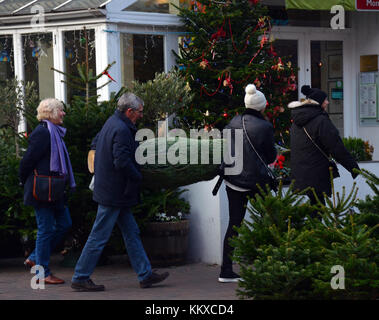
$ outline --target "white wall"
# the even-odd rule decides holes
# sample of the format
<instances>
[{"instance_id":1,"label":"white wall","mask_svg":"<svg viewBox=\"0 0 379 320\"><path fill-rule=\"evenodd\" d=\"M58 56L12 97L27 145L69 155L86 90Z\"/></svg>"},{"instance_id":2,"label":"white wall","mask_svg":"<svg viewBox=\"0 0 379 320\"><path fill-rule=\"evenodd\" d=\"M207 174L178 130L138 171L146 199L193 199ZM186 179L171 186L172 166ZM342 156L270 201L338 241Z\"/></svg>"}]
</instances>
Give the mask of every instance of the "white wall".
<instances>
[{"instance_id":1,"label":"white wall","mask_svg":"<svg viewBox=\"0 0 379 320\"><path fill-rule=\"evenodd\" d=\"M354 32L355 44L355 60L353 64L353 72L352 77L357 78L360 71L360 55L379 55L379 12L356 12L353 16L352 24ZM379 122L377 126L369 127L363 127L358 125L358 136L364 140L368 140L374 147L374 151L373 160L379 160ZM358 96L356 103L358 107ZM358 88L356 86L356 92L358 92ZM358 113L357 111L357 122L358 120Z\"/></svg>"},{"instance_id":2,"label":"white wall","mask_svg":"<svg viewBox=\"0 0 379 320\"><path fill-rule=\"evenodd\" d=\"M190 218L189 245L188 259L191 261L200 261L211 264L219 264L222 259L222 232L225 227L221 224L226 220L225 214L228 212L225 209L225 204L223 200L226 196L224 188L221 188L219 193L214 197L211 192L216 183L217 179L201 182L183 187L189 190L184 195L191 205Z\"/></svg>"},{"instance_id":3,"label":"white wall","mask_svg":"<svg viewBox=\"0 0 379 320\"><path fill-rule=\"evenodd\" d=\"M189 244L188 261L202 262L212 264L222 264L222 252L223 240L229 220L228 213L228 203L224 185L223 183L216 197L212 195L212 189L216 183L217 179L210 181L201 182L184 187L188 192L184 193L187 200L189 200L191 207L191 212L189 216L190 222ZM364 178L360 176L353 180L349 172L339 165L340 177L334 180L335 184L335 190L342 195L343 186L347 187L345 192L349 193L355 181L358 187L358 191L357 198L364 200L367 194L374 194L366 183ZM368 170L379 176L379 162L365 162L359 164L360 168ZM248 215L246 215L245 219L248 219Z\"/></svg>"}]
</instances>

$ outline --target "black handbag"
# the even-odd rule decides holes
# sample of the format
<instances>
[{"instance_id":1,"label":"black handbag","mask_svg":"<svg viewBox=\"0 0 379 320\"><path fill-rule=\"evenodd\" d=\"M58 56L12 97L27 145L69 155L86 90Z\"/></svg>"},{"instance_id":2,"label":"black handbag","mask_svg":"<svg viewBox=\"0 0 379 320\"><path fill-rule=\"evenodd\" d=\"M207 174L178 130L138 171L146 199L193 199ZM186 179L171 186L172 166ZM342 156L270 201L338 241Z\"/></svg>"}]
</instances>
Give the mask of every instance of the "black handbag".
<instances>
[{"instance_id":1,"label":"black handbag","mask_svg":"<svg viewBox=\"0 0 379 320\"><path fill-rule=\"evenodd\" d=\"M255 152L265 168L267 172L266 180L267 178L267 184L271 187L269 188L275 192L279 191L278 190L278 187L279 183L277 178L274 173L263 160L257 151L252 143L246 130L244 119L244 117L242 117L243 130L250 145L254 151Z\"/></svg>"},{"instance_id":2,"label":"black handbag","mask_svg":"<svg viewBox=\"0 0 379 320\"><path fill-rule=\"evenodd\" d=\"M58 200L64 197L64 193L65 189L66 181L65 177L61 176L55 176L39 175L35 169L34 171L33 192L33 196L36 200L46 202L53 202Z\"/></svg>"},{"instance_id":3,"label":"black handbag","mask_svg":"<svg viewBox=\"0 0 379 320\"><path fill-rule=\"evenodd\" d=\"M340 177L339 171L336 163L332 158L328 157L325 153L315 142L305 128L304 126L303 129L304 131L308 137L312 142L319 150L329 162L329 168L331 167L332 169L333 179Z\"/></svg>"}]
</instances>

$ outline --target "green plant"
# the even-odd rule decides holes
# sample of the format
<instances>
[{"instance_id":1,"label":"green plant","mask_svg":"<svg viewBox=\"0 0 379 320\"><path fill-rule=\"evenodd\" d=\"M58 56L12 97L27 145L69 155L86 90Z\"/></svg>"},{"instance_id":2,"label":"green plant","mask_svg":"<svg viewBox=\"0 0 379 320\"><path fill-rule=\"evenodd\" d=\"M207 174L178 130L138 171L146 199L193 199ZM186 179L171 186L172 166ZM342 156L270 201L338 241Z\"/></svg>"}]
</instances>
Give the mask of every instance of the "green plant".
<instances>
[{"instance_id":1,"label":"green plant","mask_svg":"<svg viewBox=\"0 0 379 320\"><path fill-rule=\"evenodd\" d=\"M343 190L342 194L335 193L333 188L333 198L329 199L325 195L326 205L319 202L317 208L322 219L310 219L308 214L315 209L307 202L300 204L301 193L293 193L290 187L285 196L280 191L276 196L269 192L263 193L250 200L250 214L252 222L245 222L238 230L240 234L231 241L235 247L234 260L240 264L243 281L239 283L238 295L242 298L269 299L374 299L378 298L379 276L379 244L374 232L378 230L379 224L369 228L360 218L360 214L351 210L357 203L356 196L357 190L354 184L349 194ZM334 290L331 286L331 271L333 266L343 266L345 273L345 289ZM302 220L295 225L290 217L285 214L277 213L289 211L291 216ZM303 206L304 213L296 217L293 213ZM370 183L378 182L373 178Z\"/></svg>"},{"instance_id":2,"label":"green plant","mask_svg":"<svg viewBox=\"0 0 379 320\"><path fill-rule=\"evenodd\" d=\"M29 127L34 127L37 120L35 119L36 109L38 102L38 95L36 90L36 86L34 82L29 82L25 83L16 79L7 79L1 87L0 85L0 127L4 127L9 128L13 136L15 148L14 153L20 158L19 137L18 128L20 121L21 115L25 116ZM24 91L23 93L22 87L24 87Z\"/></svg>"},{"instance_id":3,"label":"green plant","mask_svg":"<svg viewBox=\"0 0 379 320\"><path fill-rule=\"evenodd\" d=\"M379 177L365 169L355 171L365 177L367 183L373 191L373 195L367 195L365 199L357 202L356 207L359 209L360 213L356 220L358 224L366 225L369 227L373 227L379 224L379 192L378 188L379 184ZM372 234L379 240L379 229L376 229Z\"/></svg>"},{"instance_id":4,"label":"green plant","mask_svg":"<svg viewBox=\"0 0 379 320\"><path fill-rule=\"evenodd\" d=\"M18 172L20 160L16 154L16 147L14 141L14 132L9 128L0 128L0 213L0 237L2 245L10 245L14 248L19 247L29 240L33 241L36 236L36 226L33 208L24 206L23 203L23 189L19 184ZM12 255L17 254L21 254L21 252L8 252ZM17 243L10 243L10 239L17 241ZM1 251L8 249L4 248Z\"/></svg>"},{"instance_id":5,"label":"green plant","mask_svg":"<svg viewBox=\"0 0 379 320\"><path fill-rule=\"evenodd\" d=\"M346 148L352 155L355 159L357 161L371 161L372 159L373 154L374 150L373 146L367 141L365 141L359 138L349 137L347 138L343 138L343 142Z\"/></svg>"},{"instance_id":6,"label":"green plant","mask_svg":"<svg viewBox=\"0 0 379 320\"><path fill-rule=\"evenodd\" d=\"M188 189L181 189L178 188L173 190L168 189L156 190L154 191L146 189L142 189L141 203L133 209L133 213L134 213L139 225L143 229L146 223L153 221L166 222L183 220L190 212L190 206L188 202L180 196Z\"/></svg>"},{"instance_id":7,"label":"green plant","mask_svg":"<svg viewBox=\"0 0 379 320\"><path fill-rule=\"evenodd\" d=\"M149 128L156 131L157 127L157 122L165 120L167 116L177 113L180 109L188 107L193 99L194 95L190 90L184 77L182 77L178 71L173 70L167 73L156 73L155 78L144 83L142 82L134 81L130 90L138 96L144 101L144 115L139 124L139 128Z\"/></svg>"},{"instance_id":8,"label":"green plant","mask_svg":"<svg viewBox=\"0 0 379 320\"><path fill-rule=\"evenodd\" d=\"M274 125L277 140L283 140L288 143L288 129L290 125L290 113L286 106L290 100L295 100L297 87L294 67L282 57L275 52L275 43L271 38L271 26L270 19L267 15L267 8L258 1L241 0L237 1L220 1L200 0L195 2L188 8L178 8L187 35L179 46L179 52L176 56L180 71L185 76L191 90L195 95L193 103L178 112L178 117L183 127L194 128L223 128L232 117L246 109L243 102L246 84L254 83L258 89L264 93L267 99L266 115Z\"/></svg>"},{"instance_id":9,"label":"green plant","mask_svg":"<svg viewBox=\"0 0 379 320\"><path fill-rule=\"evenodd\" d=\"M21 255L20 251L30 242L34 241L36 234L36 226L33 208L23 206L23 189L19 184L18 171L22 150L26 148L27 144L27 133L18 134L18 129L21 114L27 115L27 123L30 128L33 122L32 115L36 113L36 108L38 101L38 96L33 82L24 83L13 79L6 79L0 89L0 193L0 232L1 244L5 246L1 251L5 252L9 255ZM23 84L25 89L23 95L21 88Z\"/></svg>"},{"instance_id":10,"label":"green plant","mask_svg":"<svg viewBox=\"0 0 379 320\"><path fill-rule=\"evenodd\" d=\"M309 203L304 202L298 191L293 191L293 181L287 190L284 189L282 180L280 181L277 194L272 193L268 188L264 190L259 186L260 192L255 197L250 199L248 209L250 220L246 220L239 229L239 237L232 240L232 243L235 248L234 253L236 261L242 264L246 263L249 264L258 256L257 249L263 245L271 244L275 244L276 240L270 228L273 227L280 232L285 232L290 222L290 226L297 230L301 229L305 223L304 219L310 211L316 210Z\"/></svg>"}]
</instances>

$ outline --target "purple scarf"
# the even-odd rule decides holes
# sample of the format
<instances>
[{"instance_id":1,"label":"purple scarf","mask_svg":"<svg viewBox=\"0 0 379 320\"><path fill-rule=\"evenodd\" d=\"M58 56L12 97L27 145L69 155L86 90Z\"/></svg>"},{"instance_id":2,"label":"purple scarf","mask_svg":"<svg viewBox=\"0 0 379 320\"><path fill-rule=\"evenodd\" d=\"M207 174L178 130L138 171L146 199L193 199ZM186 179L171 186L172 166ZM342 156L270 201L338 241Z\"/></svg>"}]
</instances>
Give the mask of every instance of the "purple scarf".
<instances>
[{"instance_id":1,"label":"purple scarf","mask_svg":"<svg viewBox=\"0 0 379 320\"><path fill-rule=\"evenodd\" d=\"M50 134L51 142L50 171L57 172L61 175L69 176L69 183L71 188L75 188L76 184L74 179L73 172L68 152L63 139L66 133L66 128L56 125L47 120L42 120L47 123L48 129Z\"/></svg>"}]
</instances>

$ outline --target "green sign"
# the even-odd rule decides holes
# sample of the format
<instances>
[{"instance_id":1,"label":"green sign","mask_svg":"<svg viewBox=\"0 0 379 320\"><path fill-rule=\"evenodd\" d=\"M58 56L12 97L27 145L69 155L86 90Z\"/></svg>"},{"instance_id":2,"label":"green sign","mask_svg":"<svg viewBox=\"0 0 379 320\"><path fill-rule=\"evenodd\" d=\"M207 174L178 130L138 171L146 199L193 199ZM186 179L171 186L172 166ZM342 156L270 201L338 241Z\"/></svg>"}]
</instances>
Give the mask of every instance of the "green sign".
<instances>
[{"instance_id":1,"label":"green sign","mask_svg":"<svg viewBox=\"0 0 379 320\"><path fill-rule=\"evenodd\" d=\"M355 4L355 0L316 0L318 1L312 0L286 0L286 9L290 9L311 10L326 10L330 11L331 7L335 5L341 5L343 6L345 10L351 11L355 11L356 9Z\"/></svg>"}]
</instances>

